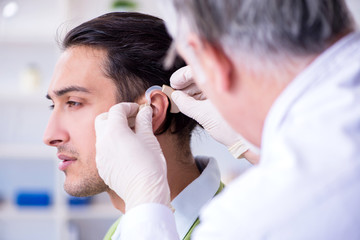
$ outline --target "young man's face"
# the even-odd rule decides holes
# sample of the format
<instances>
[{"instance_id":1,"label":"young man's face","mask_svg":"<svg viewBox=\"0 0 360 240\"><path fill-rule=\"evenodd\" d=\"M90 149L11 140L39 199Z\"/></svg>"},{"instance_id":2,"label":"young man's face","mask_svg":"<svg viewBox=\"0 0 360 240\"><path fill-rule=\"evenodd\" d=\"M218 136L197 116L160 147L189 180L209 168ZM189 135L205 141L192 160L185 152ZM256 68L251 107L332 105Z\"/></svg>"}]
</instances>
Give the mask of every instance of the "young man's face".
<instances>
[{"instance_id":1,"label":"young man's face","mask_svg":"<svg viewBox=\"0 0 360 240\"><path fill-rule=\"evenodd\" d=\"M62 54L56 66L48 91L48 97L53 103L53 109L44 136L44 141L47 145L57 147L58 151L57 155L60 160L59 165L59 169L65 172L66 177L64 185L64 189L70 194L76 196L90 196L104 191L108 189L98 174L95 159L95 137L94 120L98 114L108 111L110 107L116 103L116 87L112 80L105 76L103 63L106 56L104 51L82 46L77 46L68 49Z\"/></svg>"}]
</instances>

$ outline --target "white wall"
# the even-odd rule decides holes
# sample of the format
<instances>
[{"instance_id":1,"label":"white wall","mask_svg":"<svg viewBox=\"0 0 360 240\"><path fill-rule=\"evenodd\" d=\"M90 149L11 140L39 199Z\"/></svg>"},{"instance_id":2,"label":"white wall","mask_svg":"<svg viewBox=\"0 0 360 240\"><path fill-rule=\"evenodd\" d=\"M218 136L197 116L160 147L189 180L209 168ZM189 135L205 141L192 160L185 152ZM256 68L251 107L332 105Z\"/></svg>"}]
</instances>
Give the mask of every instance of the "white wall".
<instances>
[{"instance_id":1,"label":"white wall","mask_svg":"<svg viewBox=\"0 0 360 240\"><path fill-rule=\"evenodd\" d=\"M347 3L350 10L353 14L356 22L359 24L360 24L360 0L346 0Z\"/></svg>"}]
</instances>

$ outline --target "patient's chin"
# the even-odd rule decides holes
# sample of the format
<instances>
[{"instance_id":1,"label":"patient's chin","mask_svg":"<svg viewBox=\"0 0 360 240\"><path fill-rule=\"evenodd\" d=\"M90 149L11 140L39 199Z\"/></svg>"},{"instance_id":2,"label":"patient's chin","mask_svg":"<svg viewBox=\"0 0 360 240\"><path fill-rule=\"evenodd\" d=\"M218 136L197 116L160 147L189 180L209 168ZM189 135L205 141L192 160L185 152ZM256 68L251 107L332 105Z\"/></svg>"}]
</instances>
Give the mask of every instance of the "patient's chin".
<instances>
[{"instance_id":1,"label":"patient's chin","mask_svg":"<svg viewBox=\"0 0 360 240\"><path fill-rule=\"evenodd\" d=\"M83 180L75 182L73 181L65 180L64 186L64 190L70 195L77 197L86 197L95 195L103 192L108 190L108 186L105 184L101 178L97 178L99 179Z\"/></svg>"}]
</instances>

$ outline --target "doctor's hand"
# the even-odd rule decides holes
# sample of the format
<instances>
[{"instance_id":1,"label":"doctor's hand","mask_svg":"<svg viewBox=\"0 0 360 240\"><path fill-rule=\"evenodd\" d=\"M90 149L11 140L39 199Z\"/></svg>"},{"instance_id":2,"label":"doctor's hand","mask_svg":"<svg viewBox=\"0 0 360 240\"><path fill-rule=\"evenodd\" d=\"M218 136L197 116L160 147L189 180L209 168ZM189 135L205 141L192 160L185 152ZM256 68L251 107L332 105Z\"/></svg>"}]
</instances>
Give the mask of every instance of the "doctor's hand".
<instances>
[{"instance_id":1,"label":"doctor's hand","mask_svg":"<svg viewBox=\"0 0 360 240\"><path fill-rule=\"evenodd\" d=\"M171 87L180 91L174 91L171 96L177 106L182 113L195 120L218 142L226 146L232 155L236 158L246 157L249 162L254 164L258 162L259 157L256 153L251 152L240 135L233 130L221 116L212 104L206 97L204 93L198 88L194 81L190 66L186 66L176 71L170 78Z\"/></svg>"},{"instance_id":2,"label":"doctor's hand","mask_svg":"<svg viewBox=\"0 0 360 240\"><path fill-rule=\"evenodd\" d=\"M125 201L126 211L138 205L145 203L158 203L166 205L170 207L170 192L167 180L166 171L167 171L165 159L159 144L153 133L152 126L152 108L149 106L143 107L138 113L139 105L135 103L121 103L113 106L107 113L100 114L95 120L96 140L96 162L99 174L106 184L120 196ZM128 125L128 118L132 118L136 115L134 131Z\"/></svg>"}]
</instances>

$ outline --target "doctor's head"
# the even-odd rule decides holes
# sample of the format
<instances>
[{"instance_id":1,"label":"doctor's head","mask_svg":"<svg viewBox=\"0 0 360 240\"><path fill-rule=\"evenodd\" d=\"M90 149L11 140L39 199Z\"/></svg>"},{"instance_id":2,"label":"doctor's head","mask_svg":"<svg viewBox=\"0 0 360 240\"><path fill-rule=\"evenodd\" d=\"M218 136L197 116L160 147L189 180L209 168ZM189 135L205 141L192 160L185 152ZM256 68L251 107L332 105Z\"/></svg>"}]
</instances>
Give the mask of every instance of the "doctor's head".
<instances>
[{"instance_id":1,"label":"doctor's head","mask_svg":"<svg viewBox=\"0 0 360 240\"><path fill-rule=\"evenodd\" d=\"M169 84L170 75L185 63L179 58L175 59L175 64L170 70L163 70L163 60L172 41L166 31L163 21L155 17L138 13L109 13L84 23L70 31L65 37L62 43L63 52L57 64L48 91L47 97L53 102L52 111L44 137L45 143L58 149L59 169L65 172L66 177L64 187L69 194L76 196L88 196L109 190L98 174L95 161L95 138L94 119L101 113L108 111L110 107L119 102L134 102L143 103L146 89L154 85ZM153 129L160 142L167 142L167 147L182 147L182 154L191 154L189 143L192 130L195 126L195 122L182 114L173 114L169 112L170 106L166 95L161 92L152 94L153 120ZM167 150L163 149L165 156Z\"/></svg>"},{"instance_id":2,"label":"doctor's head","mask_svg":"<svg viewBox=\"0 0 360 240\"><path fill-rule=\"evenodd\" d=\"M293 79L322 52L342 36L352 31L354 27L351 15L348 11L344 0L223 0L162 0L165 11L163 15L170 33L175 40L176 49L185 60L192 68L197 82L231 126L256 146L260 146L262 128L266 116L272 104L289 82Z\"/></svg>"}]
</instances>

